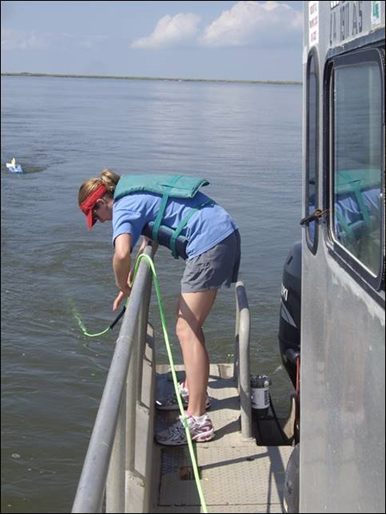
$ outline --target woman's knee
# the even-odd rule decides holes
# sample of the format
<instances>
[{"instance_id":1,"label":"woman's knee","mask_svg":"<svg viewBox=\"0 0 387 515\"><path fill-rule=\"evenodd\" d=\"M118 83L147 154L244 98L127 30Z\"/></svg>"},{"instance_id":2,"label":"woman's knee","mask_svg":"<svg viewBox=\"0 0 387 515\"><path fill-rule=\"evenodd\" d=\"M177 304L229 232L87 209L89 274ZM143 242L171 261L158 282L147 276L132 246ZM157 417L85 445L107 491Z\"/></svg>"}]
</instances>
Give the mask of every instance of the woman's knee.
<instances>
[{"instance_id":1,"label":"woman's knee","mask_svg":"<svg viewBox=\"0 0 387 515\"><path fill-rule=\"evenodd\" d=\"M178 339L181 344L192 341L192 339L198 339L197 331L201 332L201 328L193 328L184 318L180 316L177 320L176 327L176 335Z\"/></svg>"}]
</instances>

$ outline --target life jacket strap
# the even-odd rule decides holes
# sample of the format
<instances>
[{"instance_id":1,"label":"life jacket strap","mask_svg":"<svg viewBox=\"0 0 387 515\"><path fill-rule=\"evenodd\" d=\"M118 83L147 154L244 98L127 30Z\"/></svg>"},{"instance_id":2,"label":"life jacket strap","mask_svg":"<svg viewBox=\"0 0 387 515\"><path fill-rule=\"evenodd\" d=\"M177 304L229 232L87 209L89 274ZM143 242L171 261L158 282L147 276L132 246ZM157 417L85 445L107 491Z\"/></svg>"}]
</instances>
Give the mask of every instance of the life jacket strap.
<instances>
[{"instance_id":1,"label":"life jacket strap","mask_svg":"<svg viewBox=\"0 0 387 515\"><path fill-rule=\"evenodd\" d=\"M362 215L367 228L371 228L371 220L369 212L366 206L365 205L362 193L360 190L359 184L355 184L357 185L354 188L354 193L359 205L360 209Z\"/></svg>"},{"instance_id":2,"label":"life jacket strap","mask_svg":"<svg viewBox=\"0 0 387 515\"><path fill-rule=\"evenodd\" d=\"M176 247L176 241L192 216L198 211L204 207L211 204L214 205L214 201L208 199L202 203L191 209L181 221L173 233L170 240L170 249L174 258L177 259L179 258Z\"/></svg>"},{"instance_id":3,"label":"life jacket strap","mask_svg":"<svg viewBox=\"0 0 387 515\"><path fill-rule=\"evenodd\" d=\"M178 180L181 176L176 175L172 177L169 183L165 188L162 198L158 214L155 221L152 231L152 238L154 241L158 241L158 234L161 223L163 218L167 203L169 199L170 193L173 187Z\"/></svg>"}]
</instances>

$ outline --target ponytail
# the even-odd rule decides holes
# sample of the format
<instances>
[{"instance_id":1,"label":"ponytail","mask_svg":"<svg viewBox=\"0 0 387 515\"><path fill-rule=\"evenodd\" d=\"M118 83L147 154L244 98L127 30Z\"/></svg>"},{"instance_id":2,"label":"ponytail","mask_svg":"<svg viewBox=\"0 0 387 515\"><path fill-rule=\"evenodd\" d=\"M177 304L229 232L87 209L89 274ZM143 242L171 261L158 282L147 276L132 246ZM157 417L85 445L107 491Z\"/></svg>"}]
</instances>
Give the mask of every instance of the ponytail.
<instances>
[{"instance_id":1,"label":"ponytail","mask_svg":"<svg viewBox=\"0 0 387 515\"><path fill-rule=\"evenodd\" d=\"M116 174L116 173L109 169L104 169L101 174L101 181L105 186L108 191L113 195L117 184L120 179L120 176Z\"/></svg>"}]
</instances>

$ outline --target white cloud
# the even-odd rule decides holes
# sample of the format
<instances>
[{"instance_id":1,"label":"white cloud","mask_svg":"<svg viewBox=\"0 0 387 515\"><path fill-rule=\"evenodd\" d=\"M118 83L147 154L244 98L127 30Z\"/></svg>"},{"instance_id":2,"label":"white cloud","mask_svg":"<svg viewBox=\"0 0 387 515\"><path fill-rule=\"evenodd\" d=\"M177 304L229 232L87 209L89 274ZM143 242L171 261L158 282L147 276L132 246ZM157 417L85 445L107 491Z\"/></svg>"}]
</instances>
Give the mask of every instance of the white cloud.
<instances>
[{"instance_id":1,"label":"white cloud","mask_svg":"<svg viewBox=\"0 0 387 515\"><path fill-rule=\"evenodd\" d=\"M302 14L289 5L275 1L258 2L254 1L239 1L230 9L225 11L199 34L198 25L201 19L198 15L190 13L181 13L174 16L166 15L159 20L154 30L149 36L138 39L131 44L131 48L150 49L155 49L177 47L187 43L209 47L224 47L263 46L289 43L289 36L301 34L302 28Z\"/></svg>"},{"instance_id":2,"label":"white cloud","mask_svg":"<svg viewBox=\"0 0 387 515\"><path fill-rule=\"evenodd\" d=\"M204 29L203 33L200 38L200 43L205 46L214 47L229 47L246 46L263 43L276 39L281 41L283 36L288 35L293 32L299 32L302 28L302 14L288 5L274 1L268 1L264 3L259 3L255 1L240 1L234 5L231 9L223 12L220 16Z\"/></svg>"},{"instance_id":3,"label":"white cloud","mask_svg":"<svg viewBox=\"0 0 387 515\"><path fill-rule=\"evenodd\" d=\"M16 30L2 29L1 34L1 46L3 50L15 50L38 49L43 49L48 47L49 43L46 37L33 31L22 31Z\"/></svg>"},{"instance_id":4,"label":"white cloud","mask_svg":"<svg viewBox=\"0 0 387 515\"><path fill-rule=\"evenodd\" d=\"M159 20L153 32L148 37L144 37L134 41L131 45L132 48L145 48L152 49L167 48L180 45L191 41L196 37L198 30L198 26L200 19L198 15L191 13L181 13L174 16L166 15Z\"/></svg>"},{"instance_id":5,"label":"white cloud","mask_svg":"<svg viewBox=\"0 0 387 515\"><path fill-rule=\"evenodd\" d=\"M97 47L108 39L108 36L98 35L91 35L83 34L82 36L66 33L38 33L32 30L27 31L3 29L1 32L1 45L3 50L27 50L31 49L38 50L43 50L53 47L63 49L79 48L91 50Z\"/></svg>"}]
</instances>

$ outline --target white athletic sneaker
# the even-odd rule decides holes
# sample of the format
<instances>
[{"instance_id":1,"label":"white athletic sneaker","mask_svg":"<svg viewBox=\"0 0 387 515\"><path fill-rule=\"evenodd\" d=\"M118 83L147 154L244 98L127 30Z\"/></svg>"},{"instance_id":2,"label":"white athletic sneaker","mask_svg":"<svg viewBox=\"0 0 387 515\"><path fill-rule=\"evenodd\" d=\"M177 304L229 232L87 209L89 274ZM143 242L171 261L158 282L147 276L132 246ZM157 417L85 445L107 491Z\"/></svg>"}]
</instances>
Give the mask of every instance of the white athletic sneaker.
<instances>
[{"instance_id":1,"label":"white athletic sneaker","mask_svg":"<svg viewBox=\"0 0 387 515\"><path fill-rule=\"evenodd\" d=\"M175 410L179 409L177 398L174 392L173 394L169 396L162 401L156 400L156 408L162 410ZM179 391L183 404L184 409L187 409L189 401L189 394L188 389L183 386L184 383L179 383ZM208 410L211 406L211 401L207 395L205 409Z\"/></svg>"},{"instance_id":2,"label":"white athletic sneaker","mask_svg":"<svg viewBox=\"0 0 387 515\"><path fill-rule=\"evenodd\" d=\"M204 442L212 440L215 434L212 422L206 414L200 417L196 417L186 414L188 424L192 440L196 442ZM169 446L178 446L187 444L187 438L184 426L182 421L182 417L180 416L177 422L165 430L157 433L155 439L159 444Z\"/></svg>"}]
</instances>

